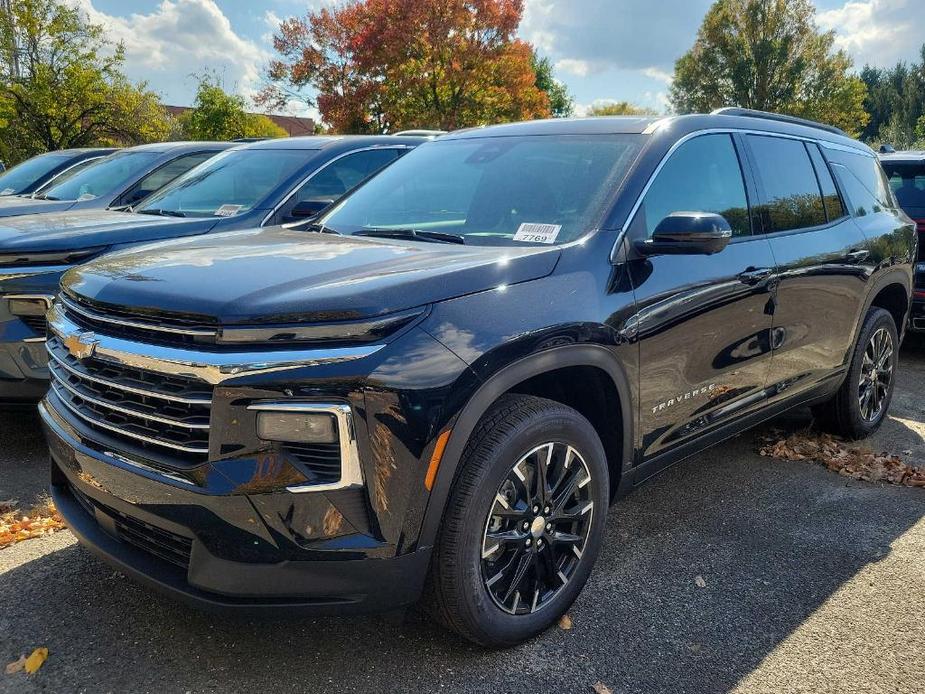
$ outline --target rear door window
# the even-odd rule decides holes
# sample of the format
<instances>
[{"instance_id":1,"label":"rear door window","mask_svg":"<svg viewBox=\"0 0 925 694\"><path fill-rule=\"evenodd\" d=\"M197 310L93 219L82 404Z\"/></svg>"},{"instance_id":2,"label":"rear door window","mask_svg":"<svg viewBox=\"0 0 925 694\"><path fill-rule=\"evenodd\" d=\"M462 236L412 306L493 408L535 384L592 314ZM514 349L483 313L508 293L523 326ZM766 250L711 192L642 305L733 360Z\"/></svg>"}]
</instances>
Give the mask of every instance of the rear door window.
<instances>
[{"instance_id":1,"label":"rear door window","mask_svg":"<svg viewBox=\"0 0 925 694\"><path fill-rule=\"evenodd\" d=\"M824 225L827 219L822 193L807 147L802 141L762 135L748 135L747 139L753 156L756 173L759 180L761 200L758 209L764 232L769 233L809 228Z\"/></svg>"},{"instance_id":2,"label":"rear door window","mask_svg":"<svg viewBox=\"0 0 925 694\"><path fill-rule=\"evenodd\" d=\"M655 229L664 218L675 212L704 212L722 215L732 227L734 236L745 236L751 234L747 197L740 164L732 138L729 134L713 134L699 136L682 144L670 157L657 175L645 196L634 220L634 226L641 229L636 233L647 238L651 237Z\"/></svg>"},{"instance_id":3,"label":"rear door window","mask_svg":"<svg viewBox=\"0 0 925 694\"><path fill-rule=\"evenodd\" d=\"M810 154L823 197L824 208L829 222L835 221L847 215L846 211L840 197L831 172L828 165L816 144L807 144L807 148Z\"/></svg>"}]
</instances>

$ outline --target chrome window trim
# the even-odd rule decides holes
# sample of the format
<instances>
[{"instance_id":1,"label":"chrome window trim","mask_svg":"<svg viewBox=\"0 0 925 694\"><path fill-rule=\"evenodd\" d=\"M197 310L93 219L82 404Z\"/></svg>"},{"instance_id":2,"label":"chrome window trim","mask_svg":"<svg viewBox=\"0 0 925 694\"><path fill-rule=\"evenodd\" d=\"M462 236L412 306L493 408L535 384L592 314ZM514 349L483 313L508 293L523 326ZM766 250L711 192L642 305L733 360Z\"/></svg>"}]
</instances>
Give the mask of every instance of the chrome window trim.
<instances>
[{"instance_id":1,"label":"chrome window trim","mask_svg":"<svg viewBox=\"0 0 925 694\"><path fill-rule=\"evenodd\" d=\"M135 342L102 334L96 333L98 341L93 355L97 359L166 375L194 378L211 385L217 385L229 379L252 373L268 373L332 363L351 361L367 357L381 350L386 345L378 344L338 348L237 352L207 352ZM89 332L64 316L59 303L55 303L47 314L49 330L62 339L74 333Z\"/></svg>"},{"instance_id":2,"label":"chrome window trim","mask_svg":"<svg viewBox=\"0 0 925 694\"><path fill-rule=\"evenodd\" d=\"M292 189L264 218L260 224L261 227L265 226L271 217L277 213L300 189L317 175L336 162L348 156L359 153L368 151L388 149L401 150L413 150L414 146L406 145L383 144L381 145L374 145L345 152L330 160L320 167L312 172L299 182Z\"/></svg>"},{"instance_id":3,"label":"chrome window trim","mask_svg":"<svg viewBox=\"0 0 925 694\"><path fill-rule=\"evenodd\" d=\"M62 293L58 299L67 310L95 321L155 332L160 332L201 337L215 337L219 329L210 330L206 329L179 328L157 325L118 318L114 318L80 305L69 299Z\"/></svg>"},{"instance_id":4,"label":"chrome window trim","mask_svg":"<svg viewBox=\"0 0 925 694\"><path fill-rule=\"evenodd\" d=\"M295 493L324 492L361 487L363 483L362 471L360 466L353 414L350 405L333 403L273 401L255 403L248 406L247 410L257 412L283 412L296 413L303 412L332 414L337 421L341 463L341 477L337 482L321 484L303 484L286 487L287 491Z\"/></svg>"},{"instance_id":5,"label":"chrome window trim","mask_svg":"<svg viewBox=\"0 0 925 694\"><path fill-rule=\"evenodd\" d=\"M618 233L610 254L611 263L618 263L620 246L646 196L657 177L677 149L690 140L700 136L714 134L738 134L763 136L817 143L821 146L831 149L850 152L863 156L875 156L862 150L831 142L821 137L800 136L766 130L743 128L723 127L725 128L707 128L694 131L685 135L674 142L659 162L640 193L637 197L623 225L619 228Z\"/></svg>"}]
</instances>

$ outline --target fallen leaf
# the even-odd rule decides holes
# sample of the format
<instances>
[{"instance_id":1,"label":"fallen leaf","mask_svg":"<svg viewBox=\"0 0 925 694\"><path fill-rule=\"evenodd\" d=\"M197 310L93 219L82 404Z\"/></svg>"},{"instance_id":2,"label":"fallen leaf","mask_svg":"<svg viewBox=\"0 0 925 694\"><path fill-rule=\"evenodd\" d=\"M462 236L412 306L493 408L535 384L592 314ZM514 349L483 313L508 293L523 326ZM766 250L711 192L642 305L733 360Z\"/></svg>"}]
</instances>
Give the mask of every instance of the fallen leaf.
<instances>
[{"instance_id":1,"label":"fallen leaf","mask_svg":"<svg viewBox=\"0 0 925 694\"><path fill-rule=\"evenodd\" d=\"M15 500L10 500L1 504L12 504L12 506L0 506L0 549L24 540L43 536L64 528L65 526L52 501L47 499L26 512L15 508Z\"/></svg>"},{"instance_id":2,"label":"fallen leaf","mask_svg":"<svg viewBox=\"0 0 925 694\"><path fill-rule=\"evenodd\" d=\"M701 575L697 575L694 579L694 582L698 588L705 588L707 584L705 580Z\"/></svg>"},{"instance_id":3,"label":"fallen leaf","mask_svg":"<svg viewBox=\"0 0 925 694\"><path fill-rule=\"evenodd\" d=\"M599 681L593 685L593 689L596 694L613 694L612 690L601 682Z\"/></svg>"},{"instance_id":4,"label":"fallen leaf","mask_svg":"<svg viewBox=\"0 0 925 694\"><path fill-rule=\"evenodd\" d=\"M841 440L831 435L810 430L803 430L785 436L781 431L773 431L763 437L759 455L793 461L811 461L825 466L828 470L853 479L870 482L880 482L913 487L925 487L925 467L918 467L907 464L897 456L886 453L877 453L865 448L850 448Z\"/></svg>"},{"instance_id":5,"label":"fallen leaf","mask_svg":"<svg viewBox=\"0 0 925 694\"><path fill-rule=\"evenodd\" d=\"M563 630L571 630L573 625L571 617L567 614L563 614L559 621L559 627Z\"/></svg>"},{"instance_id":6,"label":"fallen leaf","mask_svg":"<svg viewBox=\"0 0 925 694\"><path fill-rule=\"evenodd\" d=\"M25 671L29 674L34 674L44 663L48 657L48 649L44 647L40 647L35 649L32 653L26 660L24 666Z\"/></svg>"},{"instance_id":7,"label":"fallen leaf","mask_svg":"<svg viewBox=\"0 0 925 694\"><path fill-rule=\"evenodd\" d=\"M26 662L26 658L23 654L18 660L10 663L6 665L5 671L7 675L16 673L21 672L24 668Z\"/></svg>"},{"instance_id":8,"label":"fallen leaf","mask_svg":"<svg viewBox=\"0 0 925 694\"><path fill-rule=\"evenodd\" d=\"M701 644L697 643L692 643L688 645L688 647L691 652L696 654L700 652L702 648Z\"/></svg>"}]
</instances>

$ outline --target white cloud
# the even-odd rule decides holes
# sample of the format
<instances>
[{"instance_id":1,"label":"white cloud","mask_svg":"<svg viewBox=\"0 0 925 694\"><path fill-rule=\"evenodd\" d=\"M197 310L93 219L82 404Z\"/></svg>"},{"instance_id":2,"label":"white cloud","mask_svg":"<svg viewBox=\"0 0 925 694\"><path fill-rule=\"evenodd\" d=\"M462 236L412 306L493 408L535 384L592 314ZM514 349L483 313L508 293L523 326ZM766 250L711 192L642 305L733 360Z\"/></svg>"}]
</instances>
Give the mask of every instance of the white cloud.
<instances>
[{"instance_id":1,"label":"white cloud","mask_svg":"<svg viewBox=\"0 0 925 694\"><path fill-rule=\"evenodd\" d=\"M918 52L923 42L922 28L925 24L925 3L920 0L849 0L840 7L818 13L817 18L820 28L836 30L836 46L842 48L852 56L857 66L868 64L879 66L890 66L900 60L910 61L919 59Z\"/></svg>"},{"instance_id":2,"label":"white cloud","mask_svg":"<svg viewBox=\"0 0 925 694\"><path fill-rule=\"evenodd\" d=\"M669 84L673 82L673 74L656 67L648 67L642 70L642 73L646 76L664 83Z\"/></svg>"},{"instance_id":3,"label":"white cloud","mask_svg":"<svg viewBox=\"0 0 925 694\"><path fill-rule=\"evenodd\" d=\"M587 76L591 71L591 65L588 61L571 59L561 59L556 62L554 66L556 70L581 77Z\"/></svg>"},{"instance_id":4,"label":"white cloud","mask_svg":"<svg viewBox=\"0 0 925 694\"><path fill-rule=\"evenodd\" d=\"M126 16L109 15L96 9L91 0L77 0L77 5L83 9L92 21L105 27L107 36L113 42L124 42L126 60L124 68L130 79L147 81L152 88L163 93L169 89L172 99L177 94L186 94L188 104L194 88L193 72L213 71L222 79L226 89L236 91L250 98L259 89L263 69L271 54L268 49L236 34L228 19L214 0L164 0L150 13L133 13ZM177 80L184 80L184 89L177 89Z\"/></svg>"}]
</instances>

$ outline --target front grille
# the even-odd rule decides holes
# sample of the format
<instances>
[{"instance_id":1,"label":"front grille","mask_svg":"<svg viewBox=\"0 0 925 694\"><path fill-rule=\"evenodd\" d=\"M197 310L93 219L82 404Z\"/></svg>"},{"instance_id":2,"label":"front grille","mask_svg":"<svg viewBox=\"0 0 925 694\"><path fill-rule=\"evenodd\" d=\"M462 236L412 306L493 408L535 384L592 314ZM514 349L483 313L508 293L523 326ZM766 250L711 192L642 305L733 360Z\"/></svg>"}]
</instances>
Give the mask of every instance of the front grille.
<instances>
[{"instance_id":1,"label":"front grille","mask_svg":"<svg viewBox=\"0 0 925 694\"><path fill-rule=\"evenodd\" d=\"M192 543L191 539L149 524L90 498L71 484L70 490L78 501L90 515L95 517L95 512L97 508L112 519L120 539L146 552L185 569L189 566Z\"/></svg>"},{"instance_id":2,"label":"front grille","mask_svg":"<svg viewBox=\"0 0 925 694\"><path fill-rule=\"evenodd\" d=\"M214 344L218 333L218 327L210 324L210 320L177 315L146 315L137 310L129 310L111 306L92 305L61 293L59 303L68 319L87 330L98 331L111 336L132 340L158 344L185 345Z\"/></svg>"},{"instance_id":3,"label":"front grille","mask_svg":"<svg viewBox=\"0 0 925 694\"><path fill-rule=\"evenodd\" d=\"M286 449L301 465L306 472L310 482L319 484L334 483L339 481L341 477L341 455L339 443L287 444Z\"/></svg>"},{"instance_id":4,"label":"front grille","mask_svg":"<svg viewBox=\"0 0 925 694\"><path fill-rule=\"evenodd\" d=\"M47 332L47 324L44 316L21 315L17 317L32 330L37 336L45 337Z\"/></svg>"},{"instance_id":5,"label":"front grille","mask_svg":"<svg viewBox=\"0 0 925 694\"><path fill-rule=\"evenodd\" d=\"M51 336L47 342L52 390L68 409L87 425L109 436L126 441L133 446L169 455L174 465L190 467L206 461L208 455L212 389L208 385L182 377L161 375L141 369L114 364L93 358L79 359L71 355L56 336Z\"/></svg>"}]
</instances>

